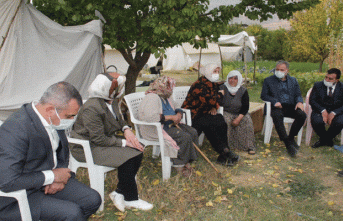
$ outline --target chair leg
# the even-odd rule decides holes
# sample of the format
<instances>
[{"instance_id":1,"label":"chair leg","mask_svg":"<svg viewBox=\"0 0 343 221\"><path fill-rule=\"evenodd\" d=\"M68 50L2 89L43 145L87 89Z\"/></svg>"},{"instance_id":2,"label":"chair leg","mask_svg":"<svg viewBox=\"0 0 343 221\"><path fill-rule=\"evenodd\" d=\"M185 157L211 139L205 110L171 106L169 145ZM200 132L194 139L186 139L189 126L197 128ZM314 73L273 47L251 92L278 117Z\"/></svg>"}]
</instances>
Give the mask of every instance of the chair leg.
<instances>
[{"instance_id":1,"label":"chair leg","mask_svg":"<svg viewBox=\"0 0 343 221\"><path fill-rule=\"evenodd\" d=\"M162 162L162 175L163 181L168 180L170 178L171 172L171 164L170 157L161 156Z\"/></svg>"},{"instance_id":2,"label":"chair leg","mask_svg":"<svg viewBox=\"0 0 343 221\"><path fill-rule=\"evenodd\" d=\"M101 205L98 210L99 211L103 211L104 207L104 186L105 174L102 170L96 171L89 170L89 168L88 167L90 183L91 188L95 189L100 195L102 199L102 201Z\"/></svg>"},{"instance_id":3,"label":"chair leg","mask_svg":"<svg viewBox=\"0 0 343 221\"><path fill-rule=\"evenodd\" d=\"M204 132L202 132L198 139L199 146L202 146L204 139L205 135Z\"/></svg>"},{"instance_id":4,"label":"chair leg","mask_svg":"<svg viewBox=\"0 0 343 221\"><path fill-rule=\"evenodd\" d=\"M308 121L306 131L305 143L306 145L310 145L311 137L312 137L313 129L310 123Z\"/></svg>"},{"instance_id":5,"label":"chair leg","mask_svg":"<svg viewBox=\"0 0 343 221\"><path fill-rule=\"evenodd\" d=\"M19 208L21 215L22 221L32 221L31 214L27 197L27 195L21 195L21 194L15 197L16 198L18 202Z\"/></svg>"},{"instance_id":6,"label":"chair leg","mask_svg":"<svg viewBox=\"0 0 343 221\"><path fill-rule=\"evenodd\" d=\"M301 143L303 130L303 128L302 126L298 133L297 138L297 143L300 147Z\"/></svg>"},{"instance_id":7,"label":"chair leg","mask_svg":"<svg viewBox=\"0 0 343 221\"><path fill-rule=\"evenodd\" d=\"M266 115L265 126L264 139L264 143L270 143L270 140L272 132L273 126L273 122L271 117L267 117Z\"/></svg>"}]
</instances>

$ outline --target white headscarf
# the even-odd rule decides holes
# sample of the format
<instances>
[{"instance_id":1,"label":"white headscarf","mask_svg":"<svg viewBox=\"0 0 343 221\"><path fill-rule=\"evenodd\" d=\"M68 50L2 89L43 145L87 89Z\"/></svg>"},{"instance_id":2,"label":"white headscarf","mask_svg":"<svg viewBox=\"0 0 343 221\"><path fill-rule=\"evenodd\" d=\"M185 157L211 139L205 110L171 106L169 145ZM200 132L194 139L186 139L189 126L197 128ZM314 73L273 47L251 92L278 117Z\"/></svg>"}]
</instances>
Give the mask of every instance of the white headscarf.
<instances>
[{"instance_id":1,"label":"white headscarf","mask_svg":"<svg viewBox=\"0 0 343 221\"><path fill-rule=\"evenodd\" d=\"M241 73L237 70L233 70L228 73L227 78L224 84L225 84L225 85L231 94L235 94L241 86L242 84L243 79ZM239 77L238 78L237 86L235 87L231 86L228 81L229 79L230 78L235 76Z\"/></svg>"},{"instance_id":2,"label":"white headscarf","mask_svg":"<svg viewBox=\"0 0 343 221\"><path fill-rule=\"evenodd\" d=\"M126 77L124 76L119 76L116 80L118 83L118 87L109 95L110 90L113 82L105 75L103 74L99 74L94 80L91 84L88 90L89 94L89 98L95 97L102 98L106 100L113 100L115 94L119 94L115 97L119 97L124 93L125 89L125 85Z\"/></svg>"},{"instance_id":3,"label":"white headscarf","mask_svg":"<svg viewBox=\"0 0 343 221\"><path fill-rule=\"evenodd\" d=\"M200 68L200 71L201 75L205 76L207 79L211 81L212 77L212 75L213 73L216 68L220 68L220 69L222 68L218 65L213 63L211 63L204 66L205 67Z\"/></svg>"}]
</instances>

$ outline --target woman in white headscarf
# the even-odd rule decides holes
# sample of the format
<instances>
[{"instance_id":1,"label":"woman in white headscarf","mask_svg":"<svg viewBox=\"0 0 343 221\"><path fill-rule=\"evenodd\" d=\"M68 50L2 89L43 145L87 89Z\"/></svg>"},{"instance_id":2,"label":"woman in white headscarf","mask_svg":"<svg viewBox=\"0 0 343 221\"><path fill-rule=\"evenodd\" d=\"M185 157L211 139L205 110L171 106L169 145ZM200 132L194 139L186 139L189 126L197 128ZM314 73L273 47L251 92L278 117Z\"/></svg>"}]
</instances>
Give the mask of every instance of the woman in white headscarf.
<instances>
[{"instance_id":1,"label":"woman in white headscarf","mask_svg":"<svg viewBox=\"0 0 343 221\"><path fill-rule=\"evenodd\" d=\"M216 161L222 165L231 166L239 160L239 156L230 151L228 144L227 133L227 126L223 117L223 115L217 113L217 109L219 108L219 102L222 98L223 94L219 92L220 83L218 83L220 70L221 70L220 66L215 64L209 64L200 69L202 75L198 80L193 83L183 104L182 108L190 109L192 117L192 125L197 131L199 136L203 132L204 132L212 147L219 155Z\"/></svg>"},{"instance_id":2,"label":"woman in white headscarf","mask_svg":"<svg viewBox=\"0 0 343 221\"><path fill-rule=\"evenodd\" d=\"M221 103L224 108L224 118L228 126L228 131L227 129L229 147L234 150L241 150L248 151L249 154L255 154L256 149L253 124L251 117L248 112L249 108L249 97L247 89L241 85L243 80L241 73L236 70L232 70L227 76L227 78L224 85L219 86L224 95L223 99Z\"/></svg>"},{"instance_id":3,"label":"woman in white headscarf","mask_svg":"<svg viewBox=\"0 0 343 221\"><path fill-rule=\"evenodd\" d=\"M144 210L148 210L152 209L153 205L138 198L138 191L135 178L142 161L144 148L138 141L131 129L125 121L119 109L118 98L124 93L125 76L121 76L117 73L106 73L98 75L89 87L89 98L80 109L71 134L72 137L80 139L89 140L90 142L94 163L98 165L113 167L118 168L118 180L117 189L109 194L116 207L124 213L125 208L135 208ZM82 148L71 144L70 147L72 154L77 161L85 162L85 159Z\"/></svg>"}]
</instances>

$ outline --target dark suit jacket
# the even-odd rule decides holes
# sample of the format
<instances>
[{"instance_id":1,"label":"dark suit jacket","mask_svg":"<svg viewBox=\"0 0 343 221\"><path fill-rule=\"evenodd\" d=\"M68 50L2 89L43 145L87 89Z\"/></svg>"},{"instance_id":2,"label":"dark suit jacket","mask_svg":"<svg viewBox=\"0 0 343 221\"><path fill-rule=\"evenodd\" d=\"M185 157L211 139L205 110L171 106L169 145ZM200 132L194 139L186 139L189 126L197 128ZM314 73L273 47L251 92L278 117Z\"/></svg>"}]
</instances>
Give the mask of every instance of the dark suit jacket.
<instances>
[{"instance_id":1,"label":"dark suit jacket","mask_svg":"<svg viewBox=\"0 0 343 221\"><path fill-rule=\"evenodd\" d=\"M274 107L275 103L280 102L278 99L278 95L280 91L278 87L278 85L280 81L275 75L273 75L266 78L265 79L263 85L261 95L261 99L264 101L268 101L272 103L270 104ZM290 77L292 76L287 75L287 82L289 91L290 99L291 104L295 105L299 102L303 102L299 85L295 77Z\"/></svg>"},{"instance_id":2,"label":"dark suit jacket","mask_svg":"<svg viewBox=\"0 0 343 221\"><path fill-rule=\"evenodd\" d=\"M329 108L325 106L324 99L327 98L327 88L322 81L315 83L312 90L309 101L311 106L312 110L313 111L317 113L321 113L323 110ZM343 112L343 84L340 82L338 82L333 93L334 103L330 110L327 111L332 111L336 113L336 115L342 114Z\"/></svg>"},{"instance_id":3,"label":"dark suit jacket","mask_svg":"<svg viewBox=\"0 0 343 221\"><path fill-rule=\"evenodd\" d=\"M42 198L42 194L37 194L41 189L45 180L45 176L41 171L53 169L54 165L52 149L50 140L48 134L45 129L38 116L33 109L31 103L22 106L17 112L12 115L4 122L0 128L0 189L5 192L8 192L23 189L27 190L30 207L33 219L37 220L40 213L40 202ZM60 142L57 152L58 168L67 168L69 161L69 154L68 143L64 131L58 131ZM9 217L10 220L17 216L19 221L19 211L14 199L10 198L4 198L0 197L0 218Z\"/></svg>"}]
</instances>

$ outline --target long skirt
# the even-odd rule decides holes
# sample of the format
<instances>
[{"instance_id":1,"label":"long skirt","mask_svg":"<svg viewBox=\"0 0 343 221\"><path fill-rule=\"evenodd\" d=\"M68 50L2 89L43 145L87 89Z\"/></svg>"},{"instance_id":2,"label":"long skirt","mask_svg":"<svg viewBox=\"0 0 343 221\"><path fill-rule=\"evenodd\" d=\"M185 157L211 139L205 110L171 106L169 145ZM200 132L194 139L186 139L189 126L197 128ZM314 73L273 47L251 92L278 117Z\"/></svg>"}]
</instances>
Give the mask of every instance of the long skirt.
<instances>
[{"instance_id":1,"label":"long skirt","mask_svg":"<svg viewBox=\"0 0 343 221\"><path fill-rule=\"evenodd\" d=\"M227 135L228 133L228 144L231 150L241 150L245 151L252 150L256 151L253 122L250 115L246 114L242 119L237 127L232 126L231 123L238 115L239 114L232 114L225 111L224 112L224 118L228 126Z\"/></svg>"},{"instance_id":2,"label":"long skirt","mask_svg":"<svg viewBox=\"0 0 343 221\"><path fill-rule=\"evenodd\" d=\"M197 159L197 153L193 145L193 141L197 146L198 142L198 138L197 131L193 128L187 125L181 124L179 124L179 125L181 129L177 129L179 128L173 126L165 130L168 134L168 135L172 137L179 147L177 158L171 158L173 165L183 165L187 163L191 162Z\"/></svg>"}]
</instances>

